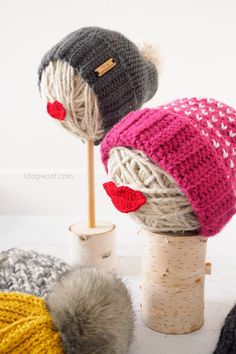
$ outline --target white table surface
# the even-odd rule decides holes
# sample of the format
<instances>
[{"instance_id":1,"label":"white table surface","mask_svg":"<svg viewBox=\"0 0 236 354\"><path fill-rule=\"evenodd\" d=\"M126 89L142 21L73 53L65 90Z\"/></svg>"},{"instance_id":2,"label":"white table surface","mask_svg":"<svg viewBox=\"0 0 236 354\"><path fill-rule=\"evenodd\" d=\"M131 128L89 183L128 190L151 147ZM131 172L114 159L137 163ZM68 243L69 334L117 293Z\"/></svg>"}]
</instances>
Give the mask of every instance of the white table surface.
<instances>
[{"instance_id":1,"label":"white table surface","mask_svg":"<svg viewBox=\"0 0 236 354\"><path fill-rule=\"evenodd\" d=\"M205 304L205 324L200 330L186 335L167 335L154 332L143 325L139 308L140 298L139 282L140 266L140 240L137 234L137 227L125 218L121 217L117 222L118 249L119 261L119 271L128 282L137 316L137 323L134 343L130 353L134 354L210 354L216 345L222 324L229 311L236 301L236 219L231 221L221 234L209 240L208 245L208 259L212 264L212 275L206 277ZM67 230L70 224L80 221L74 217L26 216L2 216L0 218L0 230L1 236L0 249L4 250L14 247L41 252L59 257L70 263L71 259L70 247L72 234Z\"/></svg>"}]
</instances>

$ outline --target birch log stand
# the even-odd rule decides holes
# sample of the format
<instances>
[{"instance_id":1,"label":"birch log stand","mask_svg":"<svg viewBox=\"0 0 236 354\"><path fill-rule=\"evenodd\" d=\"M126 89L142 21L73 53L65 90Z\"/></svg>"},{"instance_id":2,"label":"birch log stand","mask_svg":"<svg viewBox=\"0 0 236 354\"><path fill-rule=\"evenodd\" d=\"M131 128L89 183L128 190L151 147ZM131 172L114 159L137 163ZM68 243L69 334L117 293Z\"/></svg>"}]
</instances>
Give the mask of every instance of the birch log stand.
<instances>
[{"instance_id":1,"label":"birch log stand","mask_svg":"<svg viewBox=\"0 0 236 354\"><path fill-rule=\"evenodd\" d=\"M141 278L142 300L141 307L144 321L146 325L156 331L171 334L182 334L191 332L200 328L204 322L204 292L205 274L210 274L211 270L211 264L205 262L206 254L207 239L199 236L178 236L159 234L154 234L143 230L141 231L143 248L142 253L142 271Z\"/></svg>"}]
</instances>

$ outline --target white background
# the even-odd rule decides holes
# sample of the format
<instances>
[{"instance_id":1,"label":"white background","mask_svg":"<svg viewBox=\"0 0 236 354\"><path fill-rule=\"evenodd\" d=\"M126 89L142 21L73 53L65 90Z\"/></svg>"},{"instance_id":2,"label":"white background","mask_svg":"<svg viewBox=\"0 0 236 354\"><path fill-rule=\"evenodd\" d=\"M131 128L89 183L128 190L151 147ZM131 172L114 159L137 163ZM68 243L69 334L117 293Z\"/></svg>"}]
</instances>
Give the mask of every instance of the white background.
<instances>
[{"instance_id":1,"label":"white background","mask_svg":"<svg viewBox=\"0 0 236 354\"><path fill-rule=\"evenodd\" d=\"M37 68L44 53L61 38L70 32L83 26L96 25L120 31L135 42L149 41L158 46L162 59L162 65L159 90L149 105L153 106L180 97L197 95L214 97L236 107L236 23L235 19L236 7L236 0L196 0L121 0L117 1L101 0L42 0L38 1L26 0L0 0L0 96L1 100L0 151L0 213L11 214L76 215L85 217L86 209L81 201L85 199L86 175L85 146L77 139L58 126L48 115L40 99L37 84ZM96 151L97 201L98 216L102 216L106 213L107 218L114 218L117 214L110 205L101 187L101 183L107 179L100 161L99 147ZM62 179L52 177L36 181L25 177L25 174L55 174L72 174L72 178Z\"/></svg>"},{"instance_id":2,"label":"white background","mask_svg":"<svg viewBox=\"0 0 236 354\"><path fill-rule=\"evenodd\" d=\"M230 0L105 0L37 0L0 0L0 100L1 106L0 123L0 214L11 214L0 216L1 250L13 247L18 247L52 254L71 262L69 240L72 236L68 231L69 224L86 218L86 148L80 141L61 128L48 116L39 96L37 85L37 68L44 53L59 40L70 32L84 26L95 25L120 31L135 42L149 41L158 46L162 59L162 65L159 89L156 96L148 105L153 106L184 96L210 96L236 107L236 47L235 43L236 31L236 0ZM206 280L206 320L203 329L186 336L169 336L158 334L144 327L139 314L134 354L200 354L210 354L215 347L223 321L236 299L235 272L235 253L236 241L235 236L236 220L234 219L221 234L208 241L208 260L212 261L213 274ZM97 212L98 218L116 222L118 226L118 254L126 277L132 277L131 284L134 302L139 306L139 270L140 238L136 237L137 228L127 215L117 214L100 185L107 179L100 160L99 149L96 149L96 176ZM68 175L68 179L54 178L54 174L61 175ZM45 176L37 181L29 176Z\"/></svg>"}]
</instances>

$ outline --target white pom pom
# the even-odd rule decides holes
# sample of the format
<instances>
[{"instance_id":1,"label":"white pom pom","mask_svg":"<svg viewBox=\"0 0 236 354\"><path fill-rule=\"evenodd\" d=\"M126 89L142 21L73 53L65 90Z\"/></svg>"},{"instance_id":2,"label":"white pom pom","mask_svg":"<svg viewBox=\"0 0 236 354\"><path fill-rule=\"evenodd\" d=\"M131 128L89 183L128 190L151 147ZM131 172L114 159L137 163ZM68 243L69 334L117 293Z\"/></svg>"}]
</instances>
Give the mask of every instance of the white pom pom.
<instances>
[{"instance_id":1,"label":"white pom pom","mask_svg":"<svg viewBox=\"0 0 236 354\"><path fill-rule=\"evenodd\" d=\"M138 46L139 50L144 58L149 61L151 62L157 67L158 71L160 71L161 63L161 56L159 51L158 48L153 45L145 42L139 45Z\"/></svg>"}]
</instances>

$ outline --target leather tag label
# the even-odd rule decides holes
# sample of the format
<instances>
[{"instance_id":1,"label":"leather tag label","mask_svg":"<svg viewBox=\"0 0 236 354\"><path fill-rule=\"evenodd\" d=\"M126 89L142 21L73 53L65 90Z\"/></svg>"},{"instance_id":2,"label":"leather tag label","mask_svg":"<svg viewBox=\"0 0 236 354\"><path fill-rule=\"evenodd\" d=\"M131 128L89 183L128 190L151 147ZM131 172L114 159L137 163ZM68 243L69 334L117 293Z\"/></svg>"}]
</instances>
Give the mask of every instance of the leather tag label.
<instances>
[{"instance_id":1,"label":"leather tag label","mask_svg":"<svg viewBox=\"0 0 236 354\"><path fill-rule=\"evenodd\" d=\"M112 58L109 59L105 62L95 69L95 73L96 73L98 77L100 77L107 73L108 72L117 65L116 61Z\"/></svg>"}]
</instances>

